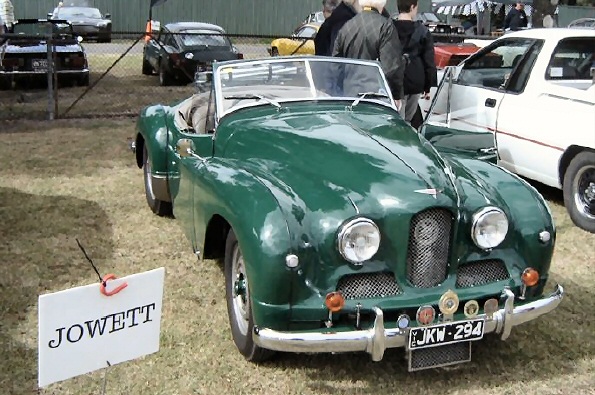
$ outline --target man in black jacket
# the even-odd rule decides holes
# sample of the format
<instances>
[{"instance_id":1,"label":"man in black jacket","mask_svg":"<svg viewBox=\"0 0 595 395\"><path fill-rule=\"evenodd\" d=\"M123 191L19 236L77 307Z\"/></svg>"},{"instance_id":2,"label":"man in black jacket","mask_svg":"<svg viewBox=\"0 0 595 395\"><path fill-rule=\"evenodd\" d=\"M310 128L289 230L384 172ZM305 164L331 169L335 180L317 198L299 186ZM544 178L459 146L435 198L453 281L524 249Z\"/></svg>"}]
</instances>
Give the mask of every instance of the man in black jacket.
<instances>
[{"instance_id":1,"label":"man in black jacket","mask_svg":"<svg viewBox=\"0 0 595 395\"><path fill-rule=\"evenodd\" d=\"M333 56L345 57L359 59L378 60L387 79L396 107L400 109L403 96L403 77L404 69L401 45L397 32L391 20L381 15L387 0L360 0L361 12L346 22L339 32L334 45ZM356 83L358 78L353 78L352 82Z\"/></svg>"},{"instance_id":2,"label":"man in black jacket","mask_svg":"<svg viewBox=\"0 0 595 395\"><path fill-rule=\"evenodd\" d=\"M437 72L434 57L434 47L432 35L421 21L416 21L418 6L418 0L398 0L398 19L394 21L403 49L404 55L407 60L404 73L404 98L400 112L404 120L411 124L417 109L420 98L429 99L430 88L437 86ZM414 128L420 126L416 124Z\"/></svg>"},{"instance_id":3,"label":"man in black jacket","mask_svg":"<svg viewBox=\"0 0 595 395\"><path fill-rule=\"evenodd\" d=\"M332 12L330 16L324 21L314 39L315 49L315 55L327 56L331 56L335 40L339 31L347 21L354 17L357 13L357 0L342 0Z\"/></svg>"},{"instance_id":4,"label":"man in black jacket","mask_svg":"<svg viewBox=\"0 0 595 395\"><path fill-rule=\"evenodd\" d=\"M517 2L515 8L512 8L506 16L504 24L504 29L507 30L516 31L527 27L528 21L527 16L524 10L524 3L520 2Z\"/></svg>"}]
</instances>

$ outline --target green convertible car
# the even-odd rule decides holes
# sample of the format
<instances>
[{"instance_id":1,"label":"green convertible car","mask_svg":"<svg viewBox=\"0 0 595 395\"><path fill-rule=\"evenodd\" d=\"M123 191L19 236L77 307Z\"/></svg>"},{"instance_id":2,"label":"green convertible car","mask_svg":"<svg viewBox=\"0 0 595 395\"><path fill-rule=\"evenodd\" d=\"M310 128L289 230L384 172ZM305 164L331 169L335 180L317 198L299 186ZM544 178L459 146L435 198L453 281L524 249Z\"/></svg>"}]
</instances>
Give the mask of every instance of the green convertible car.
<instances>
[{"instance_id":1,"label":"green convertible car","mask_svg":"<svg viewBox=\"0 0 595 395\"><path fill-rule=\"evenodd\" d=\"M262 361L277 352L367 352L375 362L382 359L386 349L404 347L410 371L455 364L471 360L471 345L490 333L506 340L514 327L556 309L564 294L561 285L544 295L555 239L555 230L550 211L540 194L523 180L491 163L488 156L482 159L450 149L439 150L400 118L378 62L306 56L215 62L211 72L197 76L198 93L174 105L156 105L145 108L138 119L137 134L131 143L139 168L143 168L147 203L157 215L175 215L199 257L224 260L227 303L232 336L240 352L250 361ZM440 133L439 126L425 133Z\"/></svg>"}]
</instances>

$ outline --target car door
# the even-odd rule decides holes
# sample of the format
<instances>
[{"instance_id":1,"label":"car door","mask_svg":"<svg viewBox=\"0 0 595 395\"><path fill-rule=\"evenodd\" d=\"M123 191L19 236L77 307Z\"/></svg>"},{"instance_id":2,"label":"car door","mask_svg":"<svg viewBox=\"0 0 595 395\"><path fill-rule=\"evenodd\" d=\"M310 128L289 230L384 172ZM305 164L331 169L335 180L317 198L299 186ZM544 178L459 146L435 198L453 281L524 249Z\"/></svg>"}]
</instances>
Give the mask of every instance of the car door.
<instances>
[{"instance_id":1,"label":"car door","mask_svg":"<svg viewBox=\"0 0 595 395\"><path fill-rule=\"evenodd\" d=\"M518 86L517 93L508 94L502 103L498 119L498 140L500 155L499 164L513 172L555 187L561 187L559 180L559 165L562 154L569 144L579 144L581 131L595 130L591 125L595 125L595 112L589 110L587 104L577 105L575 101L580 101L581 90L570 88L582 83L588 86L592 83L592 78L589 74L589 69L594 58L595 44L595 37L571 37L559 41L551 53L547 50L536 59L543 45L541 41L535 44L534 55L529 59L523 72L530 80ZM591 141L595 141L595 132L593 132ZM584 111L576 110L584 105Z\"/></svg>"},{"instance_id":2,"label":"car door","mask_svg":"<svg viewBox=\"0 0 595 395\"><path fill-rule=\"evenodd\" d=\"M150 63L154 70L159 70L159 60L163 45L161 41L169 32L165 28L161 28L157 34L152 36L148 41L145 46L145 57L149 63Z\"/></svg>"},{"instance_id":3,"label":"car door","mask_svg":"<svg viewBox=\"0 0 595 395\"><path fill-rule=\"evenodd\" d=\"M303 54L315 54L314 43L313 39L317 31L313 26L303 26L297 29L292 36L292 38L288 44L288 55Z\"/></svg>"},{"instance_id":4,"label":"car door","mask_svg":"<svg viewBox=\"0 0 595 395\"><path fill-rule=\"evenodd\" d=\"M201 185L205 170L206 163L213 154L213 129L206 129L210 124L205 119L205 124L198 124L191 127L181 127L171 117L168 125L170 140L168 147L168 162L171 166L170 173L170 194L173 199L174 214L179 220L186 234L191 241L195 251L200 250L195 233L195 219L194 201L197 185ZM205 112L214 107L214 100L209 104L209 91L199 95L195 95L200 106L208 107ZM202 110L198 108L197 113Z\"/></svg>"},{"instance_id":5,"label":"car door","mask_svg":"<svg viewBox=\"0 0 595 395\"><path fill-rule=\"evenodd\" d=\"M518 80L516 76L520 71L519 64L529 49L534 40L512 38L499 40L486 47L455 68L450 68L450 80L443 79L443 85L435 97L422 130L424 134L437 148L460 152L486 159L494 160L497 146L497 139L496 135L498 114L501 103L506 95L509 82Z\"/></svg>"}]
</instances>

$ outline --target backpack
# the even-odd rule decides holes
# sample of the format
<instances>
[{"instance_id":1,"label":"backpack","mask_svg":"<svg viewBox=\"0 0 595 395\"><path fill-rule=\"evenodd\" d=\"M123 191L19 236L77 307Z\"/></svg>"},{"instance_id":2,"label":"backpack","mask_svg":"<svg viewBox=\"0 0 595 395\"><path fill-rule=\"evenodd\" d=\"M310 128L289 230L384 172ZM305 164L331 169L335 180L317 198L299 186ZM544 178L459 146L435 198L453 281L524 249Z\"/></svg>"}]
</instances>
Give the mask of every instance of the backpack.
<instances>
[{"instance_id":1,"label":"backpack","mask_svg":"<svg viewBox=\"0 0 595 395\"><path fill-rule=\"evenodd\" d=\"M420 55L422 49L421 42L425 37L428 31L427 27L423 23L422 21L415 21L414 30L407 43L403 48L403 58L405 66L406 67L411 63L412 59Z\"/></svg>"}]
</instances>

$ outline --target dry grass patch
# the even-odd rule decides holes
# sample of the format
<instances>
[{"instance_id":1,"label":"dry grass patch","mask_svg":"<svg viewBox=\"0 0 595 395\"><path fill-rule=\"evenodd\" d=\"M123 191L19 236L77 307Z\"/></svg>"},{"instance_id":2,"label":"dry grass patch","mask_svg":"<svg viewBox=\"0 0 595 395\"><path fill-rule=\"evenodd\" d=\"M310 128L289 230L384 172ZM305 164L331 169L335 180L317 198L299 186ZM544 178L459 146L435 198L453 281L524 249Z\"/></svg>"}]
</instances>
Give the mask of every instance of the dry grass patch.
<instances>
[{"instance_id":1,"label":"dry grass patch","mask_svg":"<svg viewBox=\"0 0 595 395\"><path fill-rule=\"evenodd\" d=\"M103 273L113 272L121 276L165 266L166 279L160 353L112 367L108 375L107 394L462 394L595 394L595 236L574 228L561 204L560 193L543 188L550 202L558 225L557 249L551 271L551 282L561 282L569 294L556 312L515 330L507 342L489 338L474 347L473 361L455 370L434 370L408 374L402 350L388 350L382 362L372 363L366 354L320 355L285 354L268 363L257 365L246 362L235 349L228 326L221 266L215 261L197 262L176 220L153 216L144 201L142 175L125 143L134 131L134 120L94 120L47 123L30 122L4 125L0 138L0 331L0 351L5 356L0 363L0 394L30 394L36 392L37 372L37 295L95 282L96 276L76 246L75 237L80 240ZM102 373L96 372L49 386L40 394L77 394L100 393Z\"/></svg>"}]
</instances>

